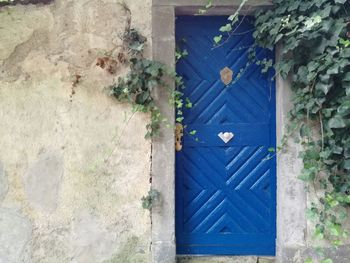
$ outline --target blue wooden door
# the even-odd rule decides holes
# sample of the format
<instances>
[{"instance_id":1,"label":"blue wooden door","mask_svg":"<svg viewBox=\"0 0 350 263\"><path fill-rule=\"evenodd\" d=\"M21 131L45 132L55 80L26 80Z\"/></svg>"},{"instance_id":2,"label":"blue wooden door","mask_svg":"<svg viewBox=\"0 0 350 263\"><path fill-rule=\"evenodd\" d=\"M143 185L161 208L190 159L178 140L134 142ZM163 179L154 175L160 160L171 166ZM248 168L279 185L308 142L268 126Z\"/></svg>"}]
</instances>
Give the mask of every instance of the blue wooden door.
<instances>
[{"instance_id":1,"label":"blue wooden door","mask_svg":"<svg viewBox=\"0 0 350 263\"><path fill-rule=\"evenodd\" d=\"M177 72L184 77L185 85L185 95L193 104L192 108L184 109L184 126L183 149L176 153L176 237L178 254L254 255L275 255L276 217L276 159L268 150L275 146L275 85L271 79L274 72L261 73L261 67L253 63L243 73L237 82L225 85L219 73L226 67L232 70L234 79L248 61L248 49L254 42L252 35L254 26L251 19L246 17L241 21L238 29L218 48L213 48L213 37L219 34L218 28L227 22L226 17L178 17L176 24L176 37L180 48L188 50L188 56L177 62ZM273 52L259 48L256 53L259 59L273 59ZM218 134L225 135L229 140L231 132L233 137L227 143Z\"/></svg>"}]
</instances>

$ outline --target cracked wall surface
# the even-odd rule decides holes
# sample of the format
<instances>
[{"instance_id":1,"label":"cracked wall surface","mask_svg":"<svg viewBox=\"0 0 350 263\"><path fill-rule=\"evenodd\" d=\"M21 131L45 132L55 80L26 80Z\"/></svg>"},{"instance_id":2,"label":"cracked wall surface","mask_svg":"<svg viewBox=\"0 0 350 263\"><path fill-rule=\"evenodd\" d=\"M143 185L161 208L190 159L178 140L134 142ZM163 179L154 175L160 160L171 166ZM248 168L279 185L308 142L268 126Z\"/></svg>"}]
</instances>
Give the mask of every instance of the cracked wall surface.
<instances>
[{"instance_id":1,"label":"cracked wall surface","mask_svg":"<svg viewBox=\"0 0 350 263\"><path fill-rule=\"evenodd\" d=\"M149 189L151 142L144 139L145 128L149 116L137 113L127 122L132 113L131 108L115 101L105 90L117 77L96 66L96 59L112 49L117 49L121 43L120 37L123 32L126 18L118 0L56 0L48 5L3 6L0 10L0 228L0 263L41 263L150 262L150 213L142 209L140 199ZM151 29L151 0L129 0L125 1L132 11L132 25L142 32L150 41ZM73 85L76 75L81 75L78 85ZM150 42L146 53L150 54ZM120 68L120 74L126 70Z\"/></svg>"}]
</instances>

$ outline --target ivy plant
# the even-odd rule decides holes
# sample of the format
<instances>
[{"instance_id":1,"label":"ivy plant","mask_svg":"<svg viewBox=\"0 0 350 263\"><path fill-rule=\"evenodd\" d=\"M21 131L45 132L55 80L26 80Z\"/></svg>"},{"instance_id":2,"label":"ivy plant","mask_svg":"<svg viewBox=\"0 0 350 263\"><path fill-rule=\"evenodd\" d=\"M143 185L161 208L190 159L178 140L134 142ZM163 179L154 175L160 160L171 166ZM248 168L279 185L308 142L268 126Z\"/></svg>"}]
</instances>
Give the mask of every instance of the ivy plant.
<instances>
[{"instance_id":1,"label":"ivy plant","mask_svg":"<svg viewBox=\"0 0 350 263\"><path fill-rule=\"evenodd\" d=\"M161 113L159 109L156 105L152 94L155 88L163 88L169 93L169 103L174 104L177 110L177 122L183 122L182 112L182 108L184 105L182 88L183 90L183 85L182 78L176 75L174 71L162 63L145 58L142 56L143 48L138 47L144 43L140 43L135 51L135 55L132 56L130 60L130 72L125 76L118 78L118 82L110 87L112 95L120 101L126 101L132 104L134 111L149 113L151 114L151 121L146 125L147 131L146 138L149 138L158 135L161 125L172 126L168 121ZM176 85L176 89L172 90L167 81L169 78L175 81Z\"/></svg>"},{"instance_id":2,"label":"ivy plant","mask_svg":"<svg viewBox=\"0 0 350 263\"><path fill-rule=\"evenodd\" d=\"M318 194L319 200L313 204L308 212L310 217L318 219L315 231L315 235L320 238L326 238L336 245L340 245L343 237L347 237L347 231L342 227L346 214L346 209L350 203L350 72L349 21L350 2L343 0L324 0L302 1L274 0L274 10L257 12L255 25L256 29L254 36L258 45L272 49L277 45L282 45L282 57L276 66L276 70L285 78L290 75L292 79L292 86L294 93L294 106L290 113L291 123L289 129L298 129L304 150L301 155L304 164L300 179L311 183L312 188L322 188L322 195Z\"/></svg>"},{"instance_id":3,"label":"ivy plant","mask_svg":"<svg viewBox=\"0 0 350 263\"><path fill-rule=\"evenodd\" d=\"M348 217L347 212L350 202L350 15L350 0L273 0L273 7L269 10L260 10L256 14L254 37L256 42L250 49L252 59L255 60L254 51L255 47L259 46L273 50L277 46L281 46L282 52L280 60L274 65L276 72L284 78L290 77L294 94L293 100L294 106L289 115L291 120L287 130L287 134L283 139L278 150L285 147L289 137L298 131L299 141L304 149L301 155L303 162L303 168L299 178L308 183L308 191L314 190L318 200L313 202L307 212L308 217L316 222L314 234L316 238L327 239L336 247L343 243L344 238L348 237L348 230L344 226L344 220ZM238 17L239 11L245 3L250 1L243 0L238 11L229 17L227 23L220 28L221 33L230 35L239 25ZM223 35L218 35L213 40L216 46L220 46L224 40ZM255 61L264 64L265 71L273 64L269 61ZM326 258L320 262L332 263L332 259ZM313 262L311 258L305 262Z\"/></svg>"},{"instance_id":4,"label":"ivy plant","mask_svg":"<svg viewBox=\"0 0 350 263\"><path fill-rule=\"evenodd\" d=\"M191 103L188 100L184 101L182 89L184 88L183 82L181 77L177 75L175 71L164 64L144 57L144 50L147 40L145 37L140 34L137 30L130 27L131 21L130 10L124 3L122 5L129 16L123 37L123 51L118 54L117 59L107 57L99 58L98 65L105 67L111 73L115 73L114 68L109 67L115 63L123 61L129 65L129 70L127 74L118 78L117 82L109 87L111 94L119 101L130 103L133 107L134 112L139 112L150 113L150 122L146 125L147 131L145 137L148 138L159 135L161 125L174 127L174 124L169 122L161 113L154 100L153 94L155 88L160 88L165 90L168 94L170 104L175 106L177 113L177 117L176 121L181 123L183 121L182 112L182 107L187 106ZM183 51L177 50L176 55L176 61L187 55L187 51ZM170 79L177 85L175 89L168 85ZM121 61L120 57L124 58Z\"/></svg>"},{"instance_id":5,"label":"ivy plant","mask_svg":"<svg viewBox=\"0 0 350 263\"><path fill-rule=\"evenodd\" d=\"M143 209L151 210L157 202L161 201L160 200L160 192L154 189L152 189L148 192L147 196L143 196L141 200L142 201L142 205Z\"/></svg>"}]
</instances>

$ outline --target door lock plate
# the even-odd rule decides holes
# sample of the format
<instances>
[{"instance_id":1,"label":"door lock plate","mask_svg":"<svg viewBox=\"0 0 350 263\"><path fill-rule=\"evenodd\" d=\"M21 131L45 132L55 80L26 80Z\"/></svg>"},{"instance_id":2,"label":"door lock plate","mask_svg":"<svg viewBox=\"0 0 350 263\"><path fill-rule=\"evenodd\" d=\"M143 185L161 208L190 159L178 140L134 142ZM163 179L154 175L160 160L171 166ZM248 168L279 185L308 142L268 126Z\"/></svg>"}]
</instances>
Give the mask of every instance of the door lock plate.
<instances>
[{"instance_id":1,"label":"door lock plate","mask_svg":"<svg viewBox=\"0 0 350 263\"><path fill-rule=\"evenodd\" d=\"M176 151L181 151L182 149L182 145L183 129L183 125L179 123L176 123L175 130L175 147Z\"/></svg>"},{"instance_id":2,"label":"door lock plate","mask_svg":"<svg viewBox=\"0 0 350 263\"><path fill-rule=\"evenodd\" d=\"M233 78L233 72L230 68L226 67L224 68L220 71L221 81L222 79L222 81L225 85L229 85L232 82Z\"/></svg>"}]
</instances>

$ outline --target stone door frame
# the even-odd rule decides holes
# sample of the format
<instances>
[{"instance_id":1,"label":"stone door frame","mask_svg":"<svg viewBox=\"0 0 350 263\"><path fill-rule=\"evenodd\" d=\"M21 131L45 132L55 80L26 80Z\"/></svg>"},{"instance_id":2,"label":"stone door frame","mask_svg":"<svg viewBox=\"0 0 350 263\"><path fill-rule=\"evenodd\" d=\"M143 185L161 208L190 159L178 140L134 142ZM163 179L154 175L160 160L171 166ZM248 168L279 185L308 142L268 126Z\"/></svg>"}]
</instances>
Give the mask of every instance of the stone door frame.
<instances>
[{"instance_id":1,"label":"stone door frame","mask_svg":"<svg viewBox=\"0 0 350 263\"><path fill-rule=\"evenodd\" d=\"M161 195L161 201L152 211L151 215L152 221L152 235L151 239L152 263L176 263L175 218L175 151L174 130L167 128L162 128L160 137L153 139L152 144L152 188L158 190ZM287 152L278 154L277 159L277 221L276 262L291 262L296 250L306 246L306 220L305 215L307 198L303 183L297 178L301 165L298 155L299 147L291 142ZM203 0L153 0L152 7L152 47L153 59L164 63L171 67L175 66L175 15L193 15L207 1ZM277 144L285 132L285 126L288 112L291 107L291 100L290 83L282 79L278 76L276 80L276 102ZM242 0L215 0L215 7L205 15L227 15L232 14ZM159 89L153 94L156 102L163 114L167 117L169 121L175 123L174 107L169 106L166 92ZM245 7L241 12L250 14L258 9L271 7L271 3L266 0L250 0L250 6ZM277 61L280 53L280 48L276 48L276 55ZM168 82L173 88L174 83Z\"/></svg>"}]
</instances>

